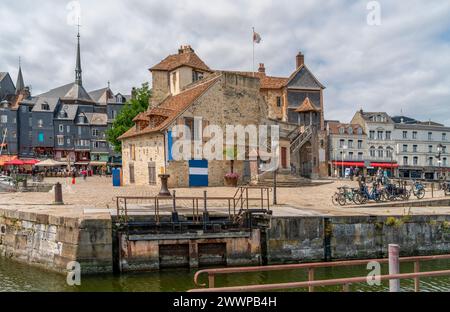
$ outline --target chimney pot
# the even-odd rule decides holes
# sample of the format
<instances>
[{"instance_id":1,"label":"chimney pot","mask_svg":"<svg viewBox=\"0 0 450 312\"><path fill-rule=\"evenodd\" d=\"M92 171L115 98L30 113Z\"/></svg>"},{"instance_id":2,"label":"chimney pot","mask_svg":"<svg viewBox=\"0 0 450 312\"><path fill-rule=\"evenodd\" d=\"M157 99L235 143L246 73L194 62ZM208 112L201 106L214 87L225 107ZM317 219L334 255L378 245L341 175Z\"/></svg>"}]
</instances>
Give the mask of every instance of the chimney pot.
<instances>
[{"instance_id":1,"label":"chimney pot","mask_svg":"<svg viewBox=\"0 0 450 312\"><path fill-rule=\"evenodd\" d=\"M303 56L302 52L299 52L296 57L296 67L297 69L303 65L304 65L304 54Z\"/></svg>"},{"instance_id":2,"label":"chimney pot","mask_svg":"<svg viewBox=\"0 0 450 312\"><path fill-rule=\"evenodd\" d=\"M265 67L264 63L259 63L259 65L258 72L266 74L265 73Z\"/></svg>"}]
</instances>

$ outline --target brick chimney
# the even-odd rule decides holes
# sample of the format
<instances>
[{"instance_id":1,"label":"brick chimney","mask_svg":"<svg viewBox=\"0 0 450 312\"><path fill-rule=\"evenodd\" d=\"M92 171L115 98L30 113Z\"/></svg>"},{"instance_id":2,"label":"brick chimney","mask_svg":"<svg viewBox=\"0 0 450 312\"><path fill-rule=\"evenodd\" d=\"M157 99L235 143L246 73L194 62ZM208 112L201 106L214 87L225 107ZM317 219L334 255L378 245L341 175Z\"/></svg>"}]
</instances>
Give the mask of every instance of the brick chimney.
<instances>
[{"instance_id":1,"label":"brick chimney","mask_svg":"<svg viewBox=\"0 0 450 312\"><path fill-rule=\"evenodd\" d=\"M178 51L179 54L190 53L192 52L193 54L194 51L190 45L182 45Z\"/></svg>"},{"instance_id":2,"label":"brick chimney","mask_svg":"<svg viewBox=\"0 0 450 312\"><path fill-rule=\"evenodd\" d=\"M258 72L260 73L264 73L265 75L265 68L264 63L259 63L259 64Z\"/></svg>"},{"instance_id":3,"label":"brick chimney","mask_svg":"<svg viewBox=\"0 0 450 312\"><path fill-rule=\"evenodd\" d=\"M298 68L303 65L304 65L304 55L300 52L299 52L296 57L296 68Z\"/></svg>"}]
</instances>

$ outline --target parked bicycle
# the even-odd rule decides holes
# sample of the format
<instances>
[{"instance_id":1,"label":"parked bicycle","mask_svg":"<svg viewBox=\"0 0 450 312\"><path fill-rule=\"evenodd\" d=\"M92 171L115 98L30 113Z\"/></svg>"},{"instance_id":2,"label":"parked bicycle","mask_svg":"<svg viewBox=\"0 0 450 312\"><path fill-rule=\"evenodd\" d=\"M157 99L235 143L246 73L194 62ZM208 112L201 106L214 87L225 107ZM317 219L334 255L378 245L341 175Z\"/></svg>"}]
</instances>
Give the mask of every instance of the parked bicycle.
<instances>
[{"instance_id":1,"label":"parked bicycle","mask_svg":"<svg viewBox=\"0 0 450 312\"><path fill-rule=\"evenodd\" d=\"M355 195L354 200L356 204L364 204L368 202L366 201L372 200L376 202L380 202L382 198L381 191L378 186L378 182L374 182L373 184L372 182L372 187L369 191L369 186L368 188L367 184L363 184L361 188Z\"/></svg>"},{"instance_id":2,"label":"parked bicycle","mask_svg":"<svg viewBox=\"0 0 450 312\"><path fill-rule=\"evenodd\" d=\"M445 181L441 183L440 182L440 187L444 192L445 196L449 196L450 194L450 183L449 181Z\"/></svg>"},{"instance_id":3,"label":"parked bicycle","mask_svg":"<svg viewBox=\"0 0 450 312\"><path fill-rule=\"evenodd\" d=\"M332 203L336 206L338 205L343 206L348 204L355 203L356 204L355 200L355 196L358 192L357 189L351 188L347 186L342 186L344 187L338 187L338 192L335 193L332 197Z\"/></svg>"},{"instance_id":4,"label":"parked bicycle","mask_svg":"<svg viewBox=\"0 0 450 312\"><path fill-rule=\"evenodd\" d=\"M417 181L413 181L410 192L419 199L423 199L425 195L425 188L423 184L421 182Z\"/></svg>"}]
</instances>

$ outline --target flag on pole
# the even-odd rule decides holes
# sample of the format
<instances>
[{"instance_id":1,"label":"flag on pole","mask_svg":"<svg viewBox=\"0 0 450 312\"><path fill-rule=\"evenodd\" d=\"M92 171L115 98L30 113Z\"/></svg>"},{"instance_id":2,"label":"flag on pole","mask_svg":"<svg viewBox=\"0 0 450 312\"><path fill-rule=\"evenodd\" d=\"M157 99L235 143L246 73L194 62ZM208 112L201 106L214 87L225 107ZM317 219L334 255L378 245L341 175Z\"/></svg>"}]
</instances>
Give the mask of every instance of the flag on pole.
<instances>
[{"instance_id":1,"label":"flag on pole","mask_svg":"<svg viewBox=\"0 0 450 312\"><path fill-rule=\"evenodd\" d=\"M261 41L261 37L257 32L253 31L253 42L259 44Z\"/></svg>"}]
</instances>

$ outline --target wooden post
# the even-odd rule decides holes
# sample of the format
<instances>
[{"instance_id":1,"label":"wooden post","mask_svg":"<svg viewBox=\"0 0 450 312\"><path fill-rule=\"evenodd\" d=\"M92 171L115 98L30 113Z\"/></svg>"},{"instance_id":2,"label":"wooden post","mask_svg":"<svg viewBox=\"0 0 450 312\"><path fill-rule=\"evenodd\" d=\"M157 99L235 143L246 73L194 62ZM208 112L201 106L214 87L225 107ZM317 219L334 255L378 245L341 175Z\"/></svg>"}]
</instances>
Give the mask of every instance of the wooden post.
<instances>
[{"instance_id":1,"label":"wooden post","mask_svg":"<svg viewBox=\"0 0 450 312\"><path fill-rule=\"evenodd\" d=\"M414 286L415 292L420 292L420 279L421 278L417 277L415 278L414 279ZM415 261L414 264L414 273L416 273L420 272L420 263L419 261Z\"/></svg>"},{"instance_id":2,"label":"wooden post","mask_svg":"<svg viewBox=\"0 0 450 312\"><path fill-rule=\"evenodd\" d=\"M395 244L389 244L388 248L389 260L389 275L395 274L399 274L400 272L399 259L399 245ZM389 280L389 286L390 292L399 292L400 290L400 280L398 279L393 279Z\"/></svg>"},{"instance_id":3,"label":"wooden post","mask_svg":"<svg viewBox=\"0 0 450 312\"><path fill-rule=\"evenodd\" d=\"M314 281L314 268L308 268L308 281ZM309 286L308 289L309 292L314 292L314 286Z\"/></svg>"},{"instance_id":4,"label":"wooden post","mask_svg":"<svg viewBox=\"0 0 450 312\"><path fill-rule=\"evenodd\" d=\"M215 278L214 274L209 273L208 276L208 288L214 288L215 286Z\"/></svg>"}]
</instances>

